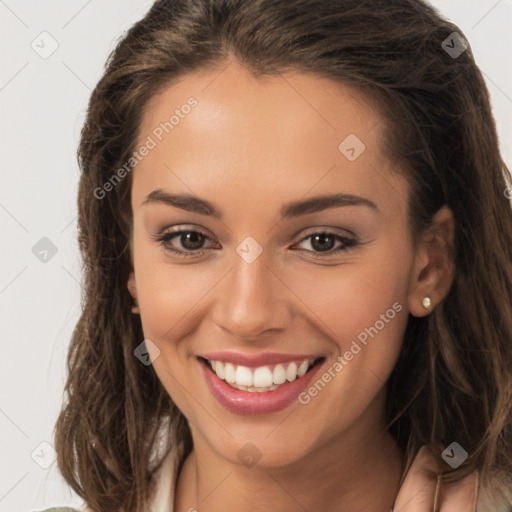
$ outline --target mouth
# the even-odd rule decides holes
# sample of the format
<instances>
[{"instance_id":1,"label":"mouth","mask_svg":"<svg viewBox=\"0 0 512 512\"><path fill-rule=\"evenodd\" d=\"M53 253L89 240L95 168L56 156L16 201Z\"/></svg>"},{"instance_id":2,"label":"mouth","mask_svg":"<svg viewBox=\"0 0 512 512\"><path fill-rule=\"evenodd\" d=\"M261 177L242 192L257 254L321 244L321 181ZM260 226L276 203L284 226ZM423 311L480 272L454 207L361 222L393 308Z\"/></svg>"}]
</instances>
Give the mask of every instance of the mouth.
<instances>
[{"instance_id":1,"label":"mouth","mask_svg":"<svg viewBox=\"0 0 512 512\"><path fill-rule=\"evenodd\" d=\"M270 364L256 366L253 361L239 357L227 356L221 358L220 355L215 357L196 357L211 393L221 405L230 411L239 414L265 414L278 411L290 405L306 387L320 366L325 361L325 357L305 356L293 356L266 358L270 361L277 359L287 359L280 362L276 361ZM236 364L241 361L246 364Z\"/></svg>"},{"instance_id":2,"label":"mouth","mask_svg":"<svg viewBox=\"0 0 512 512\"><path fill-rule=\"evenodd\" d=\"M293 382L302 377L307 373L323 358L298 360L289 362L255 367L251 367L218 360L208 359L201 358L209 368L218 378L226 383L234 389L255 393L263 393L276 390L287 382Z\"/></svg>"}]
</instances>

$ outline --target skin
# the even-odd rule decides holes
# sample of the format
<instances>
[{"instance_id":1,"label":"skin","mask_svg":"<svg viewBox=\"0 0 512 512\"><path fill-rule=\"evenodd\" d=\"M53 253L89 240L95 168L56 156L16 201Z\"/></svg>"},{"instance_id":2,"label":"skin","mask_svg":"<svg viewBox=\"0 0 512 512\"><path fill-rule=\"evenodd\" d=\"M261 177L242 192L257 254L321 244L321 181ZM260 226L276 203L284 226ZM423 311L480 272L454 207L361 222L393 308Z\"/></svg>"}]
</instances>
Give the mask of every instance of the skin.
<instances>
[{"instance_id":1,"label":"skin","mask_svg":"<svg viewBox=\"0 0 512 512\"><path fill-rule=\"evenodd\" d=\"M403 458L384 425L385 384L399 354L409 312L419 317L430 313L420 303L428 295L434 308L448 292L454 272L447 250L453 239L453 216L445 206L435 216L432 227L415 246L408 225L408 182L380 150L384 124L375 105L356 89L298 71L257 80L233 60L217 69L201 70L185 76L150 101L140 128L139 144L192 95L199 103L133 170L132 196L133 228L131 244L133 267L128 283L145 334L161 351L152 363L159 379L189 422L195 447L180 472L175 499L176 511L266 510L389 511L399 487ZM297 402L276 413L252 416L233 414L222 407L210 393L196 362L197 354L225 350L254 354L266 351L322 355L326 359L316 375L321 376L365 329L374 324L396 302L404 307L307 406ZM378 209L360 205L341 206L282 220L279 209L289 202L335 193L352 194L372 201ZM186 258L171 254L155 238L162 232L181 227L205 232L204 254ZM142 203L155 188L174 194L187 194L210 201L222 212L222 218L185 211L161 202ZM360 244L336 254L320 252L308 236L326 229L333 234L358 239ZM236 253L236 248L248 235L254 238L264 251L250 264ZM350 133L365 143L365 150L351 162L337 148ZM261 452L261 458L254 467L243 466L236 453L249 441ZM190 246L177 236L166 245L186 251ZM343 244L338 240L331 253Z\"/></svg>"}]
</instances>

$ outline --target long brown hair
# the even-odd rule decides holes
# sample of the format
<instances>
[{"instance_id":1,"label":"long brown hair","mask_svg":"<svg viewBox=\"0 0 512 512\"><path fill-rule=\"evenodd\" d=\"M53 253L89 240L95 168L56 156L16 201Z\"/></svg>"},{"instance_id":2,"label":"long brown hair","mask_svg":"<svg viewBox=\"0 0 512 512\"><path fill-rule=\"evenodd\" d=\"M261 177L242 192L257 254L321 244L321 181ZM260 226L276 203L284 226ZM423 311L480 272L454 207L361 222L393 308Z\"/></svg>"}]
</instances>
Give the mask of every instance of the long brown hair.
<instances>
[{"instance_id":1,"label":"long brown hair","mask_svg":"<svg viewBox=\"0 0 512 512\"><path fill-rule=\"evenodd\" d=\"M126 287L130 267L130 172L106 193L97 194L134 153L144 108L155 95L185 73L208 67L221 69L227 58L234 58L257 77L296 69L354 86L378 101L386 130L383 152L404 172L410 184L410 226L415 238L428 226L435 212L446 203L455 215L454 282L446 299L426 318L409 317L401 354L388 383L388 426L409 463L421 445L428 444L437 457L454 440L470 454L464 464L446 475L455 480L477 469L483 481L512 473L512 213L505 191L511 180L499 151L498 140L486 85L469 47L458 56L449 53L443 41L463 32L422 0L192 0L160 0L122 38L110 56L103 76L92 93L78 151L81 172L78 200L79 241L84 273L82 314L73 333L68 356L65 401L56 424L55 442L59 468L67 482L95 511L144 511L154 469L172 446L181 441L185 456L193 447L186 420L173 403L151 366L142 365L133 352L144 338L139 316L131 314L132 299ZM158 442L162 448L156 460L153 453Z\"/></svg>"}]
</instances>

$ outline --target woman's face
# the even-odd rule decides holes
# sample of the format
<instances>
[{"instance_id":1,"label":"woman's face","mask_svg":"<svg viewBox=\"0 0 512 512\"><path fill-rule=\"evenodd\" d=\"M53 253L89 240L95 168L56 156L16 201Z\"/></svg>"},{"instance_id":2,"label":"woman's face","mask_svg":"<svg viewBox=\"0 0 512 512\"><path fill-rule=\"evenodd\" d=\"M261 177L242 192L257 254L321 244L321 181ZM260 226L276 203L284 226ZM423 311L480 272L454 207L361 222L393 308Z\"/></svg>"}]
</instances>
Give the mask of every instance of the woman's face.
<instances>
[{"instance_id":1,"label":"woman's face","mask_svg":"<svg viewBox=\"0 0 512 512\"><path fill-rule=\"evenodd\" d=\"M414 249L407 221L408 184L384 157L380 142L385 122L359 91L312 75L295 72L257 80L233 62L223 69L191 73L153 99L146 110L137 144L140 160L133 170L132 201L134 223L132 245L134 269L128 287L140 306L141 321L156 373L176 404L188 419L196 446L208 447L211 453L239 464L251 459L268 466L286 465L340 440L355 448L376 427L382 430L385 384L400 351L420 256Z\"/></svg>"}]
</instances>

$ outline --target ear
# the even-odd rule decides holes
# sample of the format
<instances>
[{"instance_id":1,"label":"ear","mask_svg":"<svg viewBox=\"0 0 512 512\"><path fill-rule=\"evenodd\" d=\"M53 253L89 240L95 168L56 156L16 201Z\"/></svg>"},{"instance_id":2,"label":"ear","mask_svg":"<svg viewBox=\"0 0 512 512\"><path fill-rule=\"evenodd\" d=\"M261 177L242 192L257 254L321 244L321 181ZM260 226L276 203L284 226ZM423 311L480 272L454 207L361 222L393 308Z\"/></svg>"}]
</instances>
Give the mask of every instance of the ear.
<instances>
[{"instance_id":1,"label":"ear","mask_svg":"<svg viewBox=\"0 0 512 512\"><path fill-rule=\"evenodd\" d=\"M130 222L129 254L130 256L130 266L131 270L128 277L127 286L129 292L132 297L133 301L133 305L131 311L135 314L139 314L140 312L138 301L138 297L136 285L135 273L134 269L134 265L133 242L132 244L133 236L133 223Z\"/></svg>"},{"instance_id":2,"label":"ear","mask_svg":"<svg viewBox=\"0 0 512 512\"><path fill-rule=\"evenodd\" d=\"M417 245L408 301L409 310L412 315L418 317L426 316L438 304L446 297L452 285L455 271L453 259L454 237L455 224L453 214L447 206L442 206L433 217L431 225L422 236ZM424 301L425 297L431 300L429 305L428 300Z\"/></svg>"},{"instance_id":3,"label":"ear","mask_svg":"<svg viewBox=\"0 0 512 512\"><path fill-rule=\"evenodd\" d=\"M137 284L135 281L135 272L133 269L133 247L130 242L130 265L132 270L128 276L128 280L127 287L133 300L132 313L140 313L139 304L139 299L137 295Z\"/></svg>"},{"instance_id":4,"label":"ear","mask_svg":"<svg viewBox=\"0 0 512 512\"><path fill-rule=\"evenodd\" d=\"M140 309L139 309L137 292L135 278L135 274L134 270L132 270L129 275L127 285L127 287L133 299L133 305L131 311L136 314L140 313Z\"/></svg>"}]
</instances>

